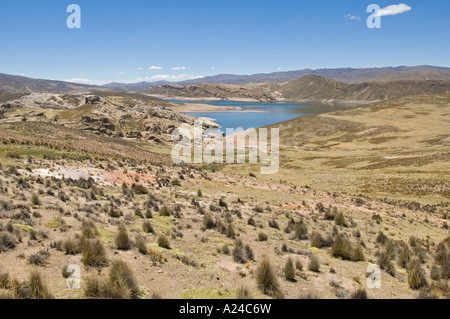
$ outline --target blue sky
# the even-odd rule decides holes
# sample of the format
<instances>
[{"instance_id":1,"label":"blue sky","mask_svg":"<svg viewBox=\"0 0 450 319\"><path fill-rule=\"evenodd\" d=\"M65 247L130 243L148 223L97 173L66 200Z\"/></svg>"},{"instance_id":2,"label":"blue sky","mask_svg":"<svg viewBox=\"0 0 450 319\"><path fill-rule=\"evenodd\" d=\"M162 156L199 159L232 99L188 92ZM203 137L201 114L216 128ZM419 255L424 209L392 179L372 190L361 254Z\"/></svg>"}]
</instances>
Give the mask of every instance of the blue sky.
<instances>
[{"instance_id":1,"label":"blue sky","mask_svg":"<svg viewBox=\"0 0 450 319\"><path fill-rule=\"evenodd\" d=\"M224 73L247 74L294 70L306 68L371 67L426 64L450 67L450 0L420 0L338 0L279 0L275 1L255 0L230 0L224 1L202 0L130 0L126 1L112 0L44 0L18 0L12 1L0 0L0 73L21 74L31 77L67 80L96 84L101 84L112 81L130 82L160 80L178 80ZM366 24L367 6L375 2L381 7L403 3L411 7L410 11L395 15L382 16L382 29L369 29ZM69 29L66 24L68 5L73 3L81 6L81 29Z\"/></svg>"}]
</instances>

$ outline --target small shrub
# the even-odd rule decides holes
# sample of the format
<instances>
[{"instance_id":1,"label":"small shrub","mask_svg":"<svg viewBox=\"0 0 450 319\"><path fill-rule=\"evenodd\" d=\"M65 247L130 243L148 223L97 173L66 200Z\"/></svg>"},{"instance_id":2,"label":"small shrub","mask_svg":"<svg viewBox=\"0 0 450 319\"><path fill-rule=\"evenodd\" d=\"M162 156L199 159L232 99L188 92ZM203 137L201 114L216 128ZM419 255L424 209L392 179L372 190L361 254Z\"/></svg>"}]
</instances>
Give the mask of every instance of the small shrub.
<instances>
[{"instance_id":1,"label":"small shrub","mask_svg":"<svg viewBox=\"0 0 450 319\"><path fill-rule=\"evenodd\" d=\"M40 266L45 264L50 255L48 251L43 249L43 250L38 251L36 254L33 254L28 257L28 260L30 264Z\"/></svg>"},{"instance_id":2,"label":"small shrub","mask_svg":"<svg viewBox=\"0 0 450 319\"><path fill-rule=\"evenodd\" d=\"M0 233L0 253L5 251L14 249L16 247L17 243L15 236L14 236L8 232L2 231Z\"/></svg>"}]
</instances>

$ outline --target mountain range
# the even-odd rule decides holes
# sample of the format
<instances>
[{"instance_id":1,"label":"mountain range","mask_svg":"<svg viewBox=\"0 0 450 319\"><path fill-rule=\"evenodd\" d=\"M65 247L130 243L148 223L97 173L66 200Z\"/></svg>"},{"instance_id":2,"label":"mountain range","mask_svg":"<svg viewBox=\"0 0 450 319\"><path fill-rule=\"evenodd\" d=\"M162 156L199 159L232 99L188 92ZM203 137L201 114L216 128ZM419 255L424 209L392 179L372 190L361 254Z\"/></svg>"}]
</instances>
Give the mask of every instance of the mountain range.
<instances>
[{"instance_id":1,"label":"mountain range","mask_svg":"<svg viewBox=\"0 0 450 319\"><path fill-rule=\"evenodd\" d=\"M102 86L96 86L50 80L34 79L16 75L0 74L0 92L15 93L37 93L41 92L71 94L82 94L94 91L115 91L140 92L158 96L171 97L229 99L249 99L263 101L278 101L285 100L300 101L304 100L333 102L346 101L369 102L420 94L448 94L450 90L450 68L430 66L422 66L410 67L403 66L397 67L354 69L348 68L334 69L304 70L243 76L237 75L219 75L195 80L171 83L165 81L148 83L144 82L127 84L119 83L112 83Z\"/></svg>"}]
</instances>

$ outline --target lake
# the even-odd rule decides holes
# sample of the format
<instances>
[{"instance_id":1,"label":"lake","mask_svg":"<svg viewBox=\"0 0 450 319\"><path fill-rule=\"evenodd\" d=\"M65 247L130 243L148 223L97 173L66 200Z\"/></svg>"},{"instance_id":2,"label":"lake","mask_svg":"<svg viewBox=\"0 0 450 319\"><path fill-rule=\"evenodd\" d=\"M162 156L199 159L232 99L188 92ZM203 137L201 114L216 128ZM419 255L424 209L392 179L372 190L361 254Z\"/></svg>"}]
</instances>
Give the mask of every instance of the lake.
<instances>
[{"instance_id":1,"label":"lake","mask_svg":"<svg viewBox=\"0 0 450 319\"><path fill-rule=\"evenodd\" d=\"M223 112L205 113L185 113L190 116L211 118L224 129L227 128L237 128L241 127L245 129L261 127L293 119L302 116L318 114L334 111L355 108L355 105L314 103L277 102L264 103L260 102L224 101L206 101L198 100L194 101L190 100L168 100L175 103L197 103L215 105L217 106L240 107L241 110ZM248 111L258 111L254 113Z\"/></svg>"}]
</instances>

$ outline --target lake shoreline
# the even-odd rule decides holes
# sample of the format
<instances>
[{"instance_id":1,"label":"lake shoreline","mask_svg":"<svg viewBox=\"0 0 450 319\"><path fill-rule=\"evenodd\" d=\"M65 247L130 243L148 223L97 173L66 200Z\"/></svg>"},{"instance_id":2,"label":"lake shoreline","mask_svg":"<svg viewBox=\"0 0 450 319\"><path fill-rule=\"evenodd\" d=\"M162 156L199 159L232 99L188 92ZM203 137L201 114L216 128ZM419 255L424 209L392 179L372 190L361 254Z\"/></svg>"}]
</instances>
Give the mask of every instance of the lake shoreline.
<instances>
[{"instance_id":1,"label":"lake shoreline","mask_svg":"<svg viewBox=\"0 0 450 319\"><path fill-rule=\"evenodd\" d=\"M338 104L361 105L365 105L380 102L380 100L372 100L374 101L366 100L349 100L327 99L312 99L290 100L282 98L271 101L261 101L257 99L247 98L230 97L229 99L225 99L210 97L183 97L177 96L155 95L148 95L150 96L166 100L178 100L203 102L214 101L227 101L246 102L269 103L310 103L333 104Z\"/></svg>"},{"instance_id":2,"label":"lake shoreline","mask_svg":"<svg viewBox=\"0 0 450 319\"><path fill-rule=\"evenodd\" d=\"M218 106L209 104L193 103L180 103L179 106L169 107L167 108L173 111L181 113L208 113L229 112L252 113L265 113L265 111L253 110L244 110L240 107L224 106Z\"/></svg>"}]
</instances>

